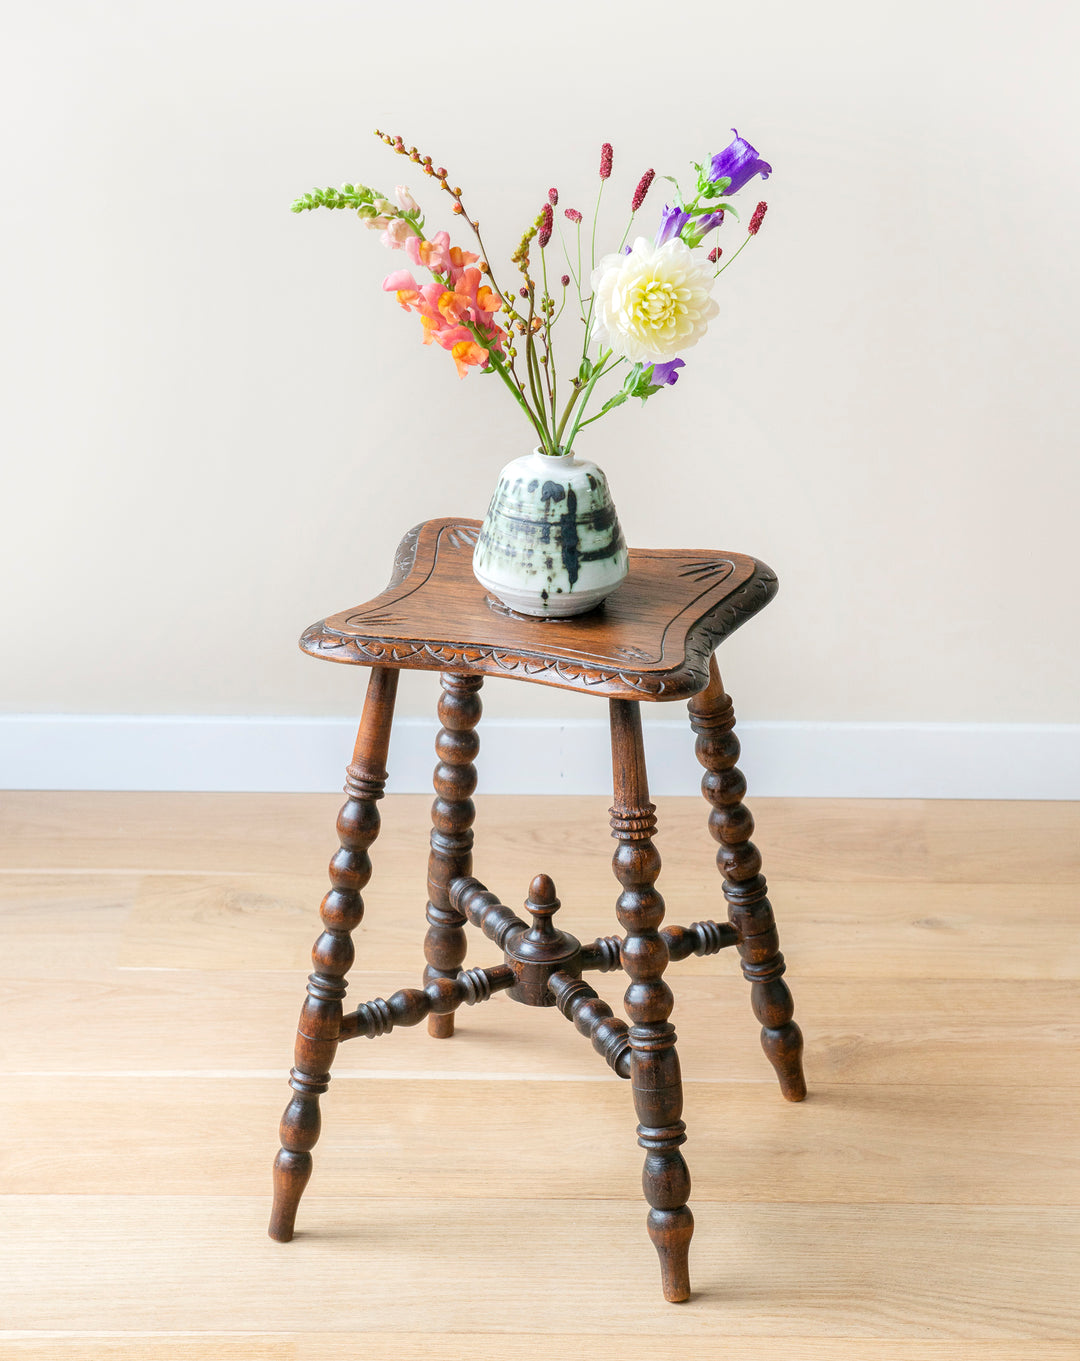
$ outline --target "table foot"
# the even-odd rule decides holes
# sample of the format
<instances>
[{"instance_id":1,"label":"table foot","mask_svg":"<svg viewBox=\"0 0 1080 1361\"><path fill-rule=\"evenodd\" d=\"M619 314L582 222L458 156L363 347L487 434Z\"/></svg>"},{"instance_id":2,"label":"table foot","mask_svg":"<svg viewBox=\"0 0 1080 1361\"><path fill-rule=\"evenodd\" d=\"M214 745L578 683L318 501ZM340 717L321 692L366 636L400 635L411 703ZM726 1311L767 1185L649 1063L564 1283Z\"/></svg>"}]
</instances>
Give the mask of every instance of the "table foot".
<instances>
[{"instance_id":1,"label":"table foot","mask_svg":"<svg viewBox=\"0 0 1080 1361\"><path fill-rule=\"evenodd\" d=\"M681 1303L688 1300L691 1294L688 1261L689 1248L694 1229L694 1217L687 1205L674 1210L651 1209L647 1218L648 1234L659 1256L663 1294L666 1302Z\"/></svg>"}]
</instances>

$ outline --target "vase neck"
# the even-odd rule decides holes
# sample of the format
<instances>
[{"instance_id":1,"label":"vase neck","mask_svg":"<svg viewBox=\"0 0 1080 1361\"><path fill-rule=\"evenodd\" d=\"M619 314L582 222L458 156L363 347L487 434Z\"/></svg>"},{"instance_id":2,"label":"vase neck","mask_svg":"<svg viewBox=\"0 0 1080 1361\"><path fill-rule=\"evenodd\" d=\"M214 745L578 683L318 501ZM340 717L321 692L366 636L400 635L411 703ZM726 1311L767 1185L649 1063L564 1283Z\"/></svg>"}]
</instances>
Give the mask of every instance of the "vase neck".
<instances>
[{"instance_id":1,"label":"vase neck","mask_svg":"<svg viewBox=\"0 0 1080 1361\"><path fill-rule=\"evenodd\" d=\"M529 457L535 460L537 464L550 470L559 469L569 469L579 465L579 460L574 452L557 455L546 454L541 448L537 446Z\"/></svg>"}]
</instances>

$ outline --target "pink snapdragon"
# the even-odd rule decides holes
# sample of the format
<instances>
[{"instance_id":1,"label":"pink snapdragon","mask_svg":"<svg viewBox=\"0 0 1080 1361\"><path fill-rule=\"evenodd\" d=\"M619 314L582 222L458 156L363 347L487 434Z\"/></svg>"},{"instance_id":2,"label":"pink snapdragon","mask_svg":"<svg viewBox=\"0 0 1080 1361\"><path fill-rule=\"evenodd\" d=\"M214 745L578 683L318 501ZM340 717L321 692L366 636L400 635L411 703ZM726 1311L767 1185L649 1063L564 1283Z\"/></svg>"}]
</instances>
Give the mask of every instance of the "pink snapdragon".
<instances>
[{"instance_id":1,"label":"pink snapdragon","mask_svg":"<svg viewBox=\"0 0 1080 1361\"><path fill-rule=\"evenodd\" d=\"M470 366L484 367L488 363L489 350L480 345L464 325L445 327L439 331L430 331L425 334L425 344L432 337L443 348L449 351L455 363L459 377L464 378Z\"/></svg>"},{"instance_id":2,"label":"pink snapdragon","mask_svg":"<svg viewBox=\"0 0 1080 1361\"><path fill-rule=\"evenodd\" d=\"M419 267L427 268L433 273L449 274L451 270L451 250L449 242L449 234L445 231L440 231L430 242L412 234L405 244L405 249L411 260Z\"/></svg>"},{"instance_id":3,"label":"pink snapdragon","mask_svg":"<svg viewBox=\"0 0 1080 1361\"><path fill-rule=\"evenodd\" d=\"M391 249L404 249L410 237L416 237L411 225L403 218L395 217L388 224L381 237L382 244Z\"/></svg>"},{"instance_id":4,"label":"pink snapdragon","mask_svg":"<svg viewBox=\"0 0 1080 1361\"><path fill-rule=\"evenodd\" d=\"M419 286L409 270L401 269L390 274L383 280L383 291L394 292L400 305L407 311L412 310L420 296Z\"/></svg>"},{"instance_id":5,"label":"pink snapdragon","mask_svg":"<svg viewBox=\"0 0 1080 1361\"><path fill-rule=\"evenodd\" d=\"M425 346L433 341L452 354L459 376L464 377L470 367L487 367L492 348L501 355L506 334L494 321L494 315L502 306L501 295L483 282L483 275L475 265L479 256L450 245L447 232L439 232L432 241L424 241L412 233L403 247L414 263L427 269L437 277L431 282L420 286L411 271L404 269L392 272L383 281L383 290L395 293L399 305L420 315ZM487 342L487 347L478 341L477 335Z\"/></svg>"}]
</instances>

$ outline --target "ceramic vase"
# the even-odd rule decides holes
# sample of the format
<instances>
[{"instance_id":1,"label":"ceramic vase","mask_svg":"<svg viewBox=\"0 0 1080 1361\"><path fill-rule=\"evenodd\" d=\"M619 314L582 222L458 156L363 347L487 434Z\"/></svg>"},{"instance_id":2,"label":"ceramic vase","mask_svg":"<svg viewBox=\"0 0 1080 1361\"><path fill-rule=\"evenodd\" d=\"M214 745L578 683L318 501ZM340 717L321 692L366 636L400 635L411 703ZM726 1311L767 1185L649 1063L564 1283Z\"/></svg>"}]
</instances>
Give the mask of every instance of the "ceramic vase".
<instances>
[{"instance_id":1,"label":"ceramic vase","mask_svg":"<svg viewBox=\"0 0 1080 1361\"><path fill-rule=\"evenodd\" d=\"M507 464L501 471L472 559L474 574L489 594L515 612L540 617L561 618L591 611L622 582L628 571L627 551L605 476L596 464L571 454L550 457L538 449Z\"/></svg>"}]
</instances>

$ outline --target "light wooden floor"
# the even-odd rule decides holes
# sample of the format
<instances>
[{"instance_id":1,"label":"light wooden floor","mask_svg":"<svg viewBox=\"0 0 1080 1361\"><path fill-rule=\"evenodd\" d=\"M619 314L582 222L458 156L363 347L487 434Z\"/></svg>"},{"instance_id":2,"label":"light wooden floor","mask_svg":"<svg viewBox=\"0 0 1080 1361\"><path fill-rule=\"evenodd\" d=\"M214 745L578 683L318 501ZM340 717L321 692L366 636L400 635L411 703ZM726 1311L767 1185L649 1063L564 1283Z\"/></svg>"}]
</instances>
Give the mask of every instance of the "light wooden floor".
<instances>
[{"instance_id":1,"label":"light wooden floor","mask_svg":"<svg viewBox=\"0 0 1080 1361\"><path fill-rule=\"evenodd\" d=\"M340 1053L297 1239L283 1246L266 1238L270 1165L338 798L318 796L0 794L0 913L4 1138L0 1142L0 1357L9 1358L294 1359L689 1361L1063 1361L1080 1357L1080 1096L1080 805L759 800L758 831L807 1050L808 1102L783 1103L763 1055L734 952L673 966L697 1230L690 1258L696 1294L686 1306L664 1305L645 1225L630 1093L558 1012L525 1009L502 997L459 1013L460 1035L440 1044L418 1029L350 1043ZM516 907L537 870L553 874L563 901L562 924L583 939L615 930L605 800L589 798L479 800L477 874ZM419 980L428 799L387 799L350 997L355 1002ZM722 914L703 801L663 800L659 808L664 890L672 922ZM618 1007L622 975L590 976ZM476 934L471 963L494 962L493 948Z\"/></svg>"}]
</instances>

